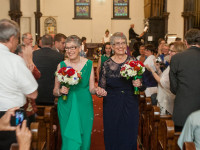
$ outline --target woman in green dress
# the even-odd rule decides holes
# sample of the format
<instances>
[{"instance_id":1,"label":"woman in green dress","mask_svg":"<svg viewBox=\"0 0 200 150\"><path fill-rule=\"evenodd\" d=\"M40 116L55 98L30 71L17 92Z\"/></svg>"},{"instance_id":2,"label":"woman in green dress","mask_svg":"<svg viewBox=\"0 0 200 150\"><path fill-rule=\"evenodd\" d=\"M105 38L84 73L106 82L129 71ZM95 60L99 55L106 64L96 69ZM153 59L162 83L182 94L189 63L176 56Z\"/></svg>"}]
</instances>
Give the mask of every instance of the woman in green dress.
<instances>
[{"instance_id":1,"label":"woman in green dress","mask_svg":"<svg viewBox=\"0 0 200 150\"><path fill-rule=\"evenodd\" d=\"M63 67L69 66L73 68L79 72L81 72L82 80L76 85L71 86L70 88L66 88L66 87L61 85L56 76L55 79L55 84L53 92L55 96L59 96L58 103L58 114L61 131L62 141L62 150L90 150L91 136L93 121L93 105L92 98L91 94L96 94L94 93L101 94L101 88L95 88L94 81L94 73L92 61L82 57L80 57L81 45L81 39L75 35L71 35L66 40L66 48L65 48L68 58L62 62L58 65L57 70ZM67 94L67 100L62 100L62 94Z\"/></svg>"},{"instance_id":2,"label":"woman in green dress","mask_svg":"<svg viewBox=\"0 0 200 150\"><path fill-rule=\"evenodd\" d=\"M103 50L103 55L99 58L97 66L97 72L96 70L97 76L97 81L99 81L99 77L100 71L103 65L103 63L111 57L112 53L110 42L106 42L104 46L105 48L104 52Z\"/></svg>"}]
</instances>

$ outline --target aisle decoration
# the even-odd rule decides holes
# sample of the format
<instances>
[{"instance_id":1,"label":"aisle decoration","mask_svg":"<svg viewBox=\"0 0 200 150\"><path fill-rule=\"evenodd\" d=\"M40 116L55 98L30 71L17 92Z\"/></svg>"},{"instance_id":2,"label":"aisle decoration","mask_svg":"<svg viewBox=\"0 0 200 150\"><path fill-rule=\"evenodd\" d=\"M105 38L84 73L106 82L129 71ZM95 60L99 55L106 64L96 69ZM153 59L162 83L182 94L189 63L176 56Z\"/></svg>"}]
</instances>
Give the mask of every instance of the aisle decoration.
<instances>
[{"instance_id":1,"label":"aisle decoration","mask_svg":"<svg viewBox=\"0 0 200 150\"><path fill-rule=\"evenodd\" d=\"M143 72L144 74L145 68L144 64L140 61L128 61L128 62L124 64L121 68L120 72L121 76L126 78L127 80L131 78L132 76L134 80L139 79L143 78L142 77ZM139 90L138 87L134 87L134 94L137 95L139 94Z\"/></svg>"},{"instance_id":2,"label":"aisle decoration","mask_svg":"<svg viewBox=\"0 0 200 150\"><path fill-rule=\"evenodd\" d=\"M76 70L69 66L67 67L62 67L60 70L56 71L55 75L58 77L58 81L60 82L61 86L64 86L68 88L71 86L76 85L80 82L82 78L81 76L81 72L76 71ZM63 94L62 96L63 100L66 100L67 99L67 95Z\"/></svg>"}]
</instances>

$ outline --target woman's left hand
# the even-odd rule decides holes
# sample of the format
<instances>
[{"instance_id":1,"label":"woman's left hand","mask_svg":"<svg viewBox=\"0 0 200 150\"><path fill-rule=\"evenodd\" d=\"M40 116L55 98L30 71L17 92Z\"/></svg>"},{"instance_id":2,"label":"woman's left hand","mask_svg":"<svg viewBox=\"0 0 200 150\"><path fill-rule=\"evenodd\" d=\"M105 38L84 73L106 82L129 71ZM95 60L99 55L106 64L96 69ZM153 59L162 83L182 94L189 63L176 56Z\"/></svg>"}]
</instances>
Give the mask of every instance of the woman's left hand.
<instances>
[{"instance_id":1,"label":"woman's left hand","mask_svg":"<svg viewBox=\"0 0 200 150\"><path fill-rule=\"evenodd\" d=\"M137 80L132 80L132 83L134 87L139 87L143 84L141 84L141 80L139 79L135 79Z\"/></svg>"}]
</instances>

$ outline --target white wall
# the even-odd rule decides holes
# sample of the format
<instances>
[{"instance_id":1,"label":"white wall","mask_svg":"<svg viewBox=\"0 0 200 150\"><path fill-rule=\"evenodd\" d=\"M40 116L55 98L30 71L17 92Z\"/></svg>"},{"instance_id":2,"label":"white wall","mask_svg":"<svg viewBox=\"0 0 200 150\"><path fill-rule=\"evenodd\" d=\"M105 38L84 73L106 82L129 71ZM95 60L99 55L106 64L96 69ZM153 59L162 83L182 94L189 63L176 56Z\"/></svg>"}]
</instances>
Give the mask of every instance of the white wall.
<instances>
[{"instance_id":1,"label":"white wall","mask_svg":"<svg viewBox=\"0 0 200 150\"><path fill-rule=\"evenodd\" d=\"M10 19L9 15L8 15L10 8L10 4L9 6L10 1L8 0L0 0L0 8L1 12L0 15L0 19Z\"/></svg>"},{"instance_id":2,"label":"white wall","mask_svg":"<svg viewBox=\"0 0 200 150\"><path fill-rule=\"evenodd\" d=\"M131 23L135 23L135 32L139 34L143 31L144 7L144 0L130 0L130 20L112 20L113 12L112 8L113 6L112 0L91 0L91 20L81 20L73 19L74 15L74 0L41 0L41 11L43 15L41 19L41 35L45 34L44 33L44 19L49 16L55 17L57 21L57 31L65 34L68 36L72 34L75 34L81 37L86 35L87 39L87 42L101 42L101 41L106 29L108 29L111 34L119 31L124 33L128 37L128 30ZM168 34L176 34L183 39L183 17L180 15L183 11L183 0L168 0L167 10L170 14L168 23ZM21 21L21 33L27 32L29 29L35 38L35 18L34 13L36 10L36 0L21 0L21 10L23 15ZM9 0L1 0L0 11L1 9L0 19L5 18L11 19L8 14L9 9Z\"/></svg>"},{"instance_id":3,"label":"white wall","mask_svg":"<svg viewBox=\"0 0 200 150\"><path fill-rule=\"evenodd\" d=\"M73 19L74 17L74 0L67 1L65 0L43 0L41 3L41 11L45 17L43 17L41 24L41 30L43 35L44 33L44 26L43 22L46 17L49 16L56 16L57 20L57 33L61 32L68 36L72 34L75 34L81 37L86 35L87 39L87 42L101 42L101 41L106 29L108 29L109 30L111 34L115 32L121 31L122 32L126 35L128 36L128 30L130 26L131 22L135 24L135 30L139 35L143 30L144 6L144 1L142 0L130 0L130 20L111 20L113 11L112 9L113 5L112 0L91 0L91 20L87 20Z\"/></svg>"},{"instance_id":4,"label":"white wall","mask_svg":"<svg viewBox=\"0 0 200 150\"><path fill-rule=\"evenodd\" d=\"M184 32L184 18L181 16L184 8L184 1L182 0L168 0L168 2L167 11L170 12L168 23L168 33L171 34L177 34L177 36L182 38L183 40L184 34L183 36Z\"/></svg>"}]
</instances>

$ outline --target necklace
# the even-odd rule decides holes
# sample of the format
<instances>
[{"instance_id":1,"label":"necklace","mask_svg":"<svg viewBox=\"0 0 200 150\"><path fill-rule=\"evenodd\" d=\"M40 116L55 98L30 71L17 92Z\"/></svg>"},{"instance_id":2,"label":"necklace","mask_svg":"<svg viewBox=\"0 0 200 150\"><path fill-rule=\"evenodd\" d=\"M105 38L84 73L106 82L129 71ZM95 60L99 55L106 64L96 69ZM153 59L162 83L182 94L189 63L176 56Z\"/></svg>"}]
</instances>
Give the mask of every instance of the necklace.
<instances>
[{"instance_id":1,"label":"necklace","mask_svg":"<svg viewBox=\"0 0 200 150\"><path fill-rule=\"evenodd\" d=\"M78 61L74 63L71 62L69 58L69 62L70 66L76 70L80 70L77 68L81 65L78 64L81 64L82 60L81 61L81 57L79 57L79 61Z\"/></svg>"}]
</instances>

